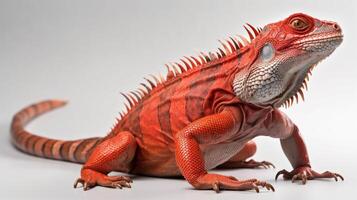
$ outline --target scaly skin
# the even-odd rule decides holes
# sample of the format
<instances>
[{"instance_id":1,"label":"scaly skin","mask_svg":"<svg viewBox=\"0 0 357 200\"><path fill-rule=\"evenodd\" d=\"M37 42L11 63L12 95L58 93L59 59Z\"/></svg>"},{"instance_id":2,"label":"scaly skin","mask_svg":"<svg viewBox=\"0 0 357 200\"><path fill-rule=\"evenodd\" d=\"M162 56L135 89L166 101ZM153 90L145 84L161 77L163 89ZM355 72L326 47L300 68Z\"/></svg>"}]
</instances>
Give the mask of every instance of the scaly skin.
<instances>
[{"instance_id":1,"label":"scaly skin","mask_svg":"<svg viewBox=\"0 0 357 200\"><path fill-rule=\"evenodd\" d=\"M248 24L249 42L243 37L222 43L224 50L207 55L202 53L198 58L193 57L182 59L182 63L176 63L168 67L167 79L153 77L155 81L148 80L149 85L142 84L143 88L124 96L128 101L127 111L121 115L114 127L107 136L100 138L93 138L71 141L54 140L34 135L24 129L25 124L33 118L45 112L64 105L64 101L52 100L44 101L25 108L15 115L12 124L12 136L14 145L22 151L41 157L84 163L81 173L74 186L81 182L85 191L97 185L116 188L130 187L131 179L123 176L107 176L112 171L116 171L160 177L183 176L195 189L212 189L217 192L222 189L235 190L255 190L259 192L260 187L275 191L271 184L255 179L241 180L234 177L208 173L213 168L250 168L275 166L266 161L258 162L248 158L252 157L256 151L256 146L252 139L262 135L280 139L282 148L293 168L291 172L281 170L276 177L283 174L285 179L301 179L304 184L307 180L318 178L343 178L338 174L330 172L318 173L312 170L305 144L296 125L284 114L278 108L283 105L290 105L294 99L298 100L297 94L303 95L301 90L306 84L304 80L315 64L332 53L342 40L341 30L336 23L319 20L303 14L294 14L286 19L257 29Z\"/></svg>"}]
</instances>

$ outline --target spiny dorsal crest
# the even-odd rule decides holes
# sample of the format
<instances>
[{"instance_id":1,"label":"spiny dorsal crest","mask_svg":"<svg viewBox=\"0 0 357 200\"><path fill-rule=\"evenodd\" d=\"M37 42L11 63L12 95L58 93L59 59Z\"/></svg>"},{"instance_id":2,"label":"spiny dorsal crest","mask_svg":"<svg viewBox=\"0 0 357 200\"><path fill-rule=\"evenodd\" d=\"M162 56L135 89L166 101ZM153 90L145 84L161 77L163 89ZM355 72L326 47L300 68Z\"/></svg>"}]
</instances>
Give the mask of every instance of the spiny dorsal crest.
<instances>
[{"instance_id":1,"label":"spiny dorsal crest","mask_svg":"<svg viewBox=\"0 0 357 200\"><path fill-rule=\"evenodd\" d=\"M140 83L141 87L136 90L130 92L126 94L124 93L120 93L126 99L127 103L125 103L126 110L120 113L120 118L116 118L118 122L135 106L146 96L155 88L162 86L164 82L171 80L186 72L190 70L198 67L202 67L206 64L210 62L215 60L220 59L231 54L247 45L261 33L262 28L258 27L256 28L248 23L242 27L248 32L249 40L245 37L241 35L232 36L227 39L223 40L224 41L219 40L219 42L222 46L222 48L218 48L217 52L208 52L208 54L203 52L199 52L198 56L185 56L179 60L180 62L169 63L165 64L167 71L166 78L163 78L160 73L159 76L150 75L151 79L147 78L143 78L148 82L146 83Z\"/></svg>"}]
</instances>

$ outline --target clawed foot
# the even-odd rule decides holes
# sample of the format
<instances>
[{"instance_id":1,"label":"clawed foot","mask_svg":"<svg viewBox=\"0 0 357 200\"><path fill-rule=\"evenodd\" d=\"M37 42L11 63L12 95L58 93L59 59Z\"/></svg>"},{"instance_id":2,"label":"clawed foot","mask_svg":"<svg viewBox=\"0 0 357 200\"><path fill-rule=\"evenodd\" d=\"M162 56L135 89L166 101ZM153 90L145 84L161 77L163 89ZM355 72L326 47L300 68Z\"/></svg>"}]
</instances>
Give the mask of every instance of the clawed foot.
<instances>
[{"instance_id":1,"label":"clawed foot","mask_svg":"<svg viewBox=\"0 0 357 200\"><path fill-rule=\"evenodd\" d=\"M283 178L286 180L290 180L291 178L292 182L295 182L297 180L302 180L302 184L306 184L307 180L311 180L317 178L334 178L337 182L339 177L343 182L344 178L340 174L327 171L323 173L318 173L313 170L309 167L299 167L289 172L286 170L285 169L280 171L276 174L275 180L277 180L280 175L283 175Z\"/></svg>"},{"instance_id":2,"label":"clawed foot","mask_svg":"<svg viewBox=\"0 0 357 200\"><path fill-rule=\"evenodd\" d=\"M263 161L259 162L252 159L251 159L247 161L233 161L231 162L229 161L217 167L217 168L230 169L235 168L233 169L240 168L263 168L267 169L271 167L274 168L276 167L272 164L273 163L267 161Z\"/></svg>"},{"instance_id":3,"label":"clawed foot","mask_svg":"<svg viewBox=\"0 0 357 200\"><path fill-rule=\"evenodd\" d=\"M242 161L241 166L243 168L257 168L262 167L266 169L271 168L269 167L275 168L275 167L272 163L267 161L263 161L259 162L252 159L251 159L247 161Z\"/></svg>"},{"instance_id":4,"label":"clawed foot","mask_svg":"<svg viewBox=\"0 0 357 200\"><path fill-rule=\"evenodd\" d=\"M265 188L269 190L275 191L274 187L270 184L266 182L255 179L243 180L239 180L234 177L230 176L226 176L215 174L205 174L197 179L197 181L193 184L196 189L212 189L216 192L218 193L221 189L232 190L250 190L254 189L255 191L259 193L260 191L259 187L261 187Z\"/></svg>"},{"instance_id":5,"label":"clawed foot","mask_svg":"<svg viewBox=\"0 0 357 200\"><path fill-rule=\"evenodd\" d=\"M75 181L74 186L74 188L77 188L78 184L82 184L83 188L84 192L85 191L94 187L98 185L101 186L113 188L117 188L121 189L124 187L131 188L130 182L132 184L132 180L128 177L122 176L107 176L103 174L95 174L95 175L84 178L79 178Z\"/></svg>"}]
</instances>

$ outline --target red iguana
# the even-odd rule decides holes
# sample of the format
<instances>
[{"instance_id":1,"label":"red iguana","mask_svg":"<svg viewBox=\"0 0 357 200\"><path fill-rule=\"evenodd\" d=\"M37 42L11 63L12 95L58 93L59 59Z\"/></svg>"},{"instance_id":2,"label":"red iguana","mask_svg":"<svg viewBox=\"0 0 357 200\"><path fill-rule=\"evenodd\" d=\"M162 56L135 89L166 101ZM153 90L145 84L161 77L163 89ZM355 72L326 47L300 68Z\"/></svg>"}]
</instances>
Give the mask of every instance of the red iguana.
<instances>
[{"instance_id":1,"label":"red iguana","mask_svg":"<svg viewBox=\"0 0 357 200\"><path fill-rule=\"evenodd\" d=\"M128 94L123 94L129 104L126 111L122 113L108 135L104 137L67 141L51 139L35 135L25 130L24 126L32 119L41 114L64 105L63 101L49 100L26 107L14 116L11 127L12 141L17 148L27 153L42 157L84 163L80 177L76 180L74 187L81 183L85 191L97 185L115 188L130 187L131 179L125 176L108 176L109 172L116 171L151 176L162 177L183 176L195 189L214 189L217 193L220 189L235 190L255 190L259 192L260 187L275 191L273 185L256 179L243 180L231 177L207 172L215 168L248 168L273 166L267 161L246 160L256 153L256 145L251 139L262 135L280 139L283 151L293 167L292 171L280 170L276 176L283 175L284 179L301 180L305 184L308 179L325 178L344 179L341 175L327 171L323 173L314 172L311 167L306 147L297 127L288 117L278 109L282 106L289 106L301 96L302 100L308 77L315 65L328 56L341 44L343 37L341 27L334 22L320 20L298 12L281 21L267 25L263 28L255 28L249 24L243 27L248 31L249 40L241 36L222 42L223 48L214 53L202 54L197 57L186 57L178 63L167 65L168 73L166 79L153 76L154 81L147 79L148 84L142 84L143 88Z\"/></svg>"}]
</instances>

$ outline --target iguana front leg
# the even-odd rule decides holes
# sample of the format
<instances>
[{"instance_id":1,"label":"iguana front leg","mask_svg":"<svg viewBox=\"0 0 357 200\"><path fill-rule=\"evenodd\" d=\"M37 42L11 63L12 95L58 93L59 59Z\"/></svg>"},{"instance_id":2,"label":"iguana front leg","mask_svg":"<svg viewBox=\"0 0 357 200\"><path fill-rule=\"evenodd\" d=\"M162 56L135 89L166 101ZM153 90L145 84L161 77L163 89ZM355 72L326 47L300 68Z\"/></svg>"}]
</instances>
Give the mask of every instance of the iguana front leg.
<instances>
[{"instance_id":1,"label":"iguana front leg","mask_svg":"<svg viewBox=\"0 0 357 200\"><path fill-rule=\"evenodd\" d=\"M323 173L318 173L311 169L311 167L307 151L306 146L299 132L298 128L295 125L292 133L288 138L280 139L282 148L285 154L289 160L294 169L290 173L284 169L277 173L275 179L277 179L282 174L284 179L291 179L293 183L296 180L301 180L304 185L307 181L307 180L311 180L317 178L333 178L337 181L339 177L343 181L344 179L340 174L334 173L327 171Z\"/></svg>"},{"instance_id":2,"label":"iguana front leg","mask_svg":"<svg viewBox=\"0 0 357 200\"><path fill-rule=\"evenodd\" d=\"M183 175L187 181L197 189L214 189L217 193L220 189L241 190L247 190L254 189L259 192L258 186L266 187L269 190L274 189L269 183L258 181L257 179L243 180L239 180L233 177L216 174L208 174L205 168L205 163L199 144L208 144L217 143L225 141L235 134L240 127L241 121L241 117L237 117L227 110L223 112L202 118L190 124L175 135L176 151L176 161Z\"/></svg>"}]
</instances>

